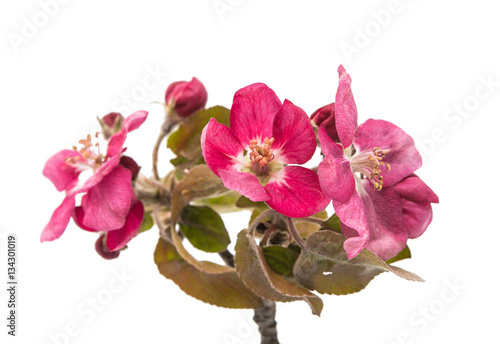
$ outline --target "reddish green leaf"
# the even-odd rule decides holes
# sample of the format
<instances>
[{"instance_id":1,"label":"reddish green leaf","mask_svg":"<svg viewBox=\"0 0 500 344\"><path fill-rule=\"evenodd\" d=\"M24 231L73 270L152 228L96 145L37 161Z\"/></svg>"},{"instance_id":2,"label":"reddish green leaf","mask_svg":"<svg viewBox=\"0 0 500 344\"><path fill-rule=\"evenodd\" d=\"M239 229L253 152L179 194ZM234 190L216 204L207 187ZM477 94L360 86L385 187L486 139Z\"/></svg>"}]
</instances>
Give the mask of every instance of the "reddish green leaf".
<instances>
[{"instance_id":1,"label":"reddish green leaf","mask_svg":"<svg viewBox=\"0 0 500 344\"><path fill-rule=\"evenodd\" d=\"M189 261L185 260L181 254L177 251L175 246L167 242L160 238L154 254L154 258L160 272L164 276L172 280L187 294L201 301L214 305L227 308L259 308L263 307L263 302L261 298L256 295L243 283L234 269L209 262L198 262L191 264L195 261L192 256Z\"/></svg>"},{"instance_id":2,"label":"reddish green leaf","mask_svg":"<svg viewBox=\"0 0 500 344\"><path fill-rule=\"evenodd\" d=\"M306 246L302 251L294 267L294 276L299 283L309 289L317 291L321 293L341 295L358 292L366 287L371 280L377 275L386 271L395 273L397 276L414 281L423 281L420 277L412 273L397 267L388 265L373 253L367 250L363 250L359 255L350 260L347 257L343 245L345 237L332 231L325 230L317 232L311 235L306 242Z\"/></svg>"},{"instance_id":3,"label":"reddish green leaf","mask_svg":"<svg viewBox=\"0 0 500 344\"><path fill-rule=\"evenodd\" d=\"M323 304L320 298L301 286L297 285L294 281L283 276L275 272L266 261L263 251L256 243L253 237L249 234L247 230L244 230L239 233L235 248L236 252L235 259L236 270L243 281L253 292L265 299L276 302L287 302L301 300L306 301L314 314L319 316L323 307Z\"/></svg>"}]
</instances>

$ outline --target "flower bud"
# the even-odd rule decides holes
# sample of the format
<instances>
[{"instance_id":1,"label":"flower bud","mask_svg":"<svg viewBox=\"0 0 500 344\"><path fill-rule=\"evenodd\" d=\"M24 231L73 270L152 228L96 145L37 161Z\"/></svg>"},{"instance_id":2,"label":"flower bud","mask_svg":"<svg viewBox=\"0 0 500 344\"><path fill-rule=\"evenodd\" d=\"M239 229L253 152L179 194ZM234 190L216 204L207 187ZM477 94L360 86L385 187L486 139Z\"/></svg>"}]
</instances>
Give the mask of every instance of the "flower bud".
<instances>
[{"instance_id":1,"label":"flower bud","mask_svg":"<svg viewBox=\"0 0 500 344\"><path fill-rule=\"evenodd\" d=\"M197 78L193 77L190 82L182 81L175 82L169 85L165 94L165 102L167 106L172 106L180 117L188 117L197 111L205 107L207 100L207 92L204 86Z\"/></svg>"},{"instance_id":2,"label":"flower bud","mask_svg":"<svg viewBox=\"0 0 500 344\"><path fill-rule=\"evenodd\" d=\"M107 141L112 135L121 130L123 124L124 118L120 113L115 112L111 112L103 117L98 119L100 125L102 129L102 134Z\"/></svg>"},{"instance_id":3,"label":"flower bud","mask_svg":"<svg viewBox=\"0 0 500 344\"><path fill-rule=\"evenodd\" d=\"M109 250L107 246L105 241L106 237L106 234L101 234L97 240L95 244L95 248L98 254L103 258L107 260L109 260L114 259L118 257L120 253L120 250L114 251L113 252Z\"/></svg>"},{"instance_id":4,"label":"flower bud","mask_svg":"<svg viewBox=\"0 0 500 344\"><path fill-rule=\"evenodd\" d=\"M319 127L325 127L327 133L334 142L340 142L340 140L336 129L335 120L335 103L331 103L316 110L311 116L311 120Z\"/></svg>"}]
</instances>

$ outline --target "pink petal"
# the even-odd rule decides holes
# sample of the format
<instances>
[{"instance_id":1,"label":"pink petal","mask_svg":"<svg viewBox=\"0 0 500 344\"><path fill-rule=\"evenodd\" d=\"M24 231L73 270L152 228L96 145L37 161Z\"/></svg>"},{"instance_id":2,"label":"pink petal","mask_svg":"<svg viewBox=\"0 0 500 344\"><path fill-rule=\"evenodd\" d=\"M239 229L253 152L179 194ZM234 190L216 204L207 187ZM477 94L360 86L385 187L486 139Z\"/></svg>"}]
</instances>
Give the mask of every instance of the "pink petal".
<instances>
[{"instance_id":1,"label":"pink petal","mask_svg":"<svg viewBox=\"0 0 500 344\"><path fill-rule=\"evenodd\" d=\"M134 192L131 186L131 172L124 167L119 165L110 173L103 178L100 183L91 188L82 199L82 205L85 215L82 223L86 227L101 231L107 231L120 228L125 224L126 216L130 209L131 202Z\"/></svg>"},{"instance_id":2,"label":"pink petal","mask_svg":"<svg viewBox=\"0 0 500 344\"><path fill-rule=\"evenodd\" d=\"M341 227L345 236L349 236L356 232L359 236L346 240L344 246L349 258L355 257L365 247L384 260L392 258L404 248L408 237L406 227L403 220L401 200L398 194L394 188L384 188L380 191L374 190L370 182L365 179L361 183L358 197L354 197L349 203L339 204L334 201L333 206L342 223Z\"/></svg>"},{"instance_id":3,"label":"pink petal","mask_svg":"<svg viewBox=\"0 0 500 344\"><path fill-rule=\"evenodd\" d=\"M314 153L316 148L316 139L313 127L306 113L300 108L296 106L286 99L283 105L275 117L273 127L273 136L275 140L272 147L277 160L287 164L303 164L310 160Z\"/></svg>"},{"instance_id":4,"label":"pink petal","mask_svg":"<svg viewBox=\"0 0 500 344\"><path fill-rule=\"evenodd\" d=\"M333 141L338 142L340 141L337 131L336 127L335 118L335 103L331 103L315 111L311 116L311 120L319 127L324 127L329 137L333 139Z\"/></svg>"},{"instance_id":5,"label":"pink petal","mask_svg":"<svg viewBox=\"0 0 500 344\"><path fill-rule=\"evenodd\" d=\"M282 170L272 177L270 181L265 185L265 189L271 197L267 202L270 207L286 216L299 218L310 216L324 209L328 204L330 200L325 196L321 190L317 174L312 170L299 166L285 166Z\"/></svg>"},{"instance_id":6,"label":"pink petal","mask_svg":"<svg viewBox=\"0 0 500 344\"><path fill-rule=\"evenodd\" d=\"M130 115L126 118L125 118L123 126L126 130L129 133L134 130L135 130L141 126L147 118L148 114L148 112L143 110L140 110Z\"/></svg>"},{"instance_id":7,"label":"pink petal","mask_svg":"<svg viewBox=\"0 0 500 344\"><path fill-rule=\"evenodd\" d=\"M408 237L412 239L416 238L422 235L432 221L433 216L432 209L430 203L419 203L413 202L402 198L403 215L403 219L406 226L407 227Z\"/></svg>"},{"instance_id":8,"label":"pink petal","mask_svg":"<svg viewBox=\"0 0 500 344\"><path fill-rule=\"evenodd\" d=\"M107 160L82 184L75 187L68 192L72 194L77 195L75 194L86 192L101 182L101 180L113 171L120 162L120 155L115 155Z\"/></svg>"},{"instance_id":9,"label":"pink petal","mask_svg":"<svg viewBox=\"0 0 500 344\"><path fill-rule=\"evenodd\" d=\"M336 143L331 139L327 133L326 129L324 127L320 127L318 130L318 136L320 144L322 151L325 156L330 155L331 155L336 159L342 159L344 156L344 151L341 145Z\"/></svg>"},{"instance_id":10,"label":"pink petal","mask_svg":"<svg viewBox=\"0 0 500 344\"><path fill-rule=\"evenodd\" d=\"M402 198L415 202L432 203L439 203L439 199L437 195L416 175L412 174L395 185L394 186Z\"/></svg>"},{"instance_id":11,"label":"pink petal","mask_svg":"<svg viewBox=\"0 0 500 344\"><path fill-rule=\"evenodd\" d=\"M336 127L339 138L344 148L348 148L352 143L357 125L357 110L351 89L351 78L342 65L340 65L338 69L340 79L335 101L335 115Z\"/></svg>"},{"instance_id":12,"label":"pink petal","mask_svg":"<svg viewBox=\"0 0 500 344\"><path fill-rule=\"evenodd\" d=\"M75 205L75 197L71 195L67 195L64 199L62 203L56 209L53 213L49 222L45 227L42 232L41 237L41 242L50 241L57 239L62 235L66 228L69 222L73 210Z\"/></svg>"},{"instance_id":13,"label":"pink petal","mask_svg":"<svg viewBox=\"0 0 500 344\"><path fill-rule=\"evenodd\" d=\"M93 229L84 225L83 223L85 215L85 213L82 206L79 206L75 207L73 212L72 215L73 220L77 226L84 230L91 232L97 232L100 230Z\"/></svg>"},{"instance_id":14,"label":"pink petal","mask_svg":"<svg viewBox=\"0 0 500 344\"><path fill-rule=\"evenodd\" d=\"M354 145L358 151L371 151L376 147L384 149L390 149L390 152L384 157L383 161L390 164L392 170L388 171L386 168L382 167L382 174L384 183L384 187L394 185L412 173L422 165L422 160L420 155L415 147L413 139L401 129L392 123L382 120L377 120L369 119L358 127L354 141Z\"/></svg>"},{"instance_id":15,"label":"pink petal","mask_svg":"<svg viewBox=\"0 0 500 344\"><path fill-rule=\"evenodd\" d=\"M237 162L236 156L243 154L243 147L239 141L228 127L223 124L220 124L212 117L209 122L202 131L201 142L202 153L206 163L215 174L219 175L219 170L235 170L235 166Z\"/></svg>"},{"instance_id":16,"label":"pink petal","mask_svg":"<svg viewBox=\"0 0 500 344\"><path fill-rule=\"evenodd\" d=\"M248 146L251 140L256 139L263 143L265 137L271 138L273 133L273 125L274 119L278 111L281 107L281 102L272 89L261 83L256 83L243 88L237 91L234 97L230 115L230 126L232 131L244 146Z\"/></svg>"},{"instance_id":17,"label":"pink petal","mask_svg":"<svg viewBox=\"0 0 500 344\"><path fill-rule=\"evenodd\" d=\"M352 172L349 161L342 159L334 159L332 155L327 155L321 162L318 167L318 174L321 187L326 196L338 202L347 202L355 192L356 185L353 173Z\"/></svg>"},{"instance_id":18,"label":"pink petal","mask_svg":"<svg viewBox=\"0 0 500 344\"><path fill-rule=\"evenodd\" d=\"M248 173L239 172L220 169L219 171L219 175L226 188L234 190L245 196L251 200L255 202L266 201L270 199L270 197L255 175Z\"/></svg>"},{"instance_id":19,"label":"pink petal","mask_svg":"<svg viewBox=\"0 0 500 344\"><path fill-rule=\"evenodd\" d=\"M123 146L125 141L127 137L127 131L124 126L122 129L116 133L112 135L108 142L107 149L107 157L112 157L121 154L123 150Z\"/></svg>"},{"instance_id":20,"label":"pink petal","mask_svg":"<svg viewBox=\"0 0 500 344\"><path fill-rule=\"evenodd\" d=\"M107 151L107 156L110 157L121 154L123 147L125 141L128 133L136 129L142 125L147 118L149 112L140 110L134 113L126 118L125 118L123 126L121 130L114 134L112 136L108 142Z\"/></svg>"},{"instance_id":21,"label":"pink petal","mask_svg":"<svg viewBox=\"0 0 500 344\"><path fill-rule=\"evenodd\" d=\"M79 157L83 159L80 153L72 150L63 150L50 157L45 165L42 173L46 177L52 182L58 191L68 190L74 186L78 182L78 177L81 171L77 169L72 165L66 162L67 158Z\"/></svg>"},{"instance_id":22,"label":"pink petal","mask_svg":"<svg viewBox=\"0 0 500 344\"><path fill-rule=\"evenodd\" d=\"M121 249L127 245L138 233L141 227L144 215L144 208L143 203L134 198L130 212L127 216L126 221L123 227L119 229L110 231L107 233L107 237L106 244L110 251L116 251Z\"/></svg>"}]
</instances>

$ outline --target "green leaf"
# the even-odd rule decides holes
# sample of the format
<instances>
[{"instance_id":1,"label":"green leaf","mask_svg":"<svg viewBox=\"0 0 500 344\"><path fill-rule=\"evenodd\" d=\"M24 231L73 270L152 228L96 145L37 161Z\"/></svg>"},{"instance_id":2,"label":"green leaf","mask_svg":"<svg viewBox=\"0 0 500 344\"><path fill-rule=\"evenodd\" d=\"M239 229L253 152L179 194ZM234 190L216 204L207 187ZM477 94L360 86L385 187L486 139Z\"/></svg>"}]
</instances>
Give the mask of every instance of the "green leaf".
<instances>
[{"instance_id":1,"label":"green leaf","mask_svg":"<svg viewBox=\"0 0 500 344\"><path fill-rule=\"evenodd\" d=\"M153 227L154 223L153 219L149 213L144 213L144 217L139 232L140 233L147 231Z\"/></svg>"},{"instance_id":2,"label":"green leaf","mask_svg":"<svg viewBox=\"0 0 500 344\"><path fill-rule=\"evenodd\" d=\"M293 277L293 268L296 261L299 255L296 251L291 249L280 246L268 246L263 248L263 252L267 262L272 269L276 272L287 277Z\"/></svg>"},{"instance_id":3,"label":"green leaf","mask_svg":"<svg viewBox=\"0 0 500 344\"><path fill-rule=\"evenodd\" d=\"M161 274L175 282L185 293L201 301L214 305L227 308L248 308L253 309L263 307L263 300L252 292L241 280L236 272L233 268L222 266L214 263L203 261L197 261L182 248L178 251L174 245L165 241L160 238L154 253L154 259ZM176 233L173 237L177 237ZM188 259L185 258L187 254Z\"/></svg>"},{"instance_id":4,"label":"green leaf","mask_svg":"<svg viewBox=\"0 0 500 344\"><path fill-rule=\"evenodd\" d=\"M230 242L230 238L223 221L217 212L206 206L198 207L188 205L181 211L179 226L182 232L192 245L197 248L206 252L220 252L226 249Z\"/></svg>"},{"instance_id":5,"label":"green leaf","mask_svg":"<svg viewBox=\"0 0 500 344\"><path fill-rule=\"evenodd\" d=\"M377 275L385 271L394 273L398 276L413 281L424 281L418 276L400 268L388 265L373 253L367 250L363 250L360 254L349 261L343 247L345 237L332 231L327 230L314 233L307 239L305 247L302 251L294 267L294 275L297 282L309 289L317 291L321 293L343 295L358 292L365 288L372 279Z\"/></svg>"},{"instance_id":6,"label":"green leaf","mask_svg":"<svg viewBox=\"0 0 500 344\"><path fill-rule=\"evenodd\" d=\"M245 209L246 208L251 208L256 209L265 210L269 208L265 202L254 202L244 196L242 196L237 200L236 205L237 207Z\"/></svg>"},{"instance_id":7,"label":"green leaf","mask_svg":"<svg viewBox=\"0 0 500 344\"><path fill-rule=\"evenodd\" d=\"M411 258L411 254L410 250L408 246L404 246L406 247L394 257L386 261L386 264L391 264L396 262L402 260L406 259Z\"/></svg>"},{"instance_id":8,"label":"green leaf","mask_svg":"<svg viewBox=\"0 0 500 344\"><path fill-rule=\"evenodd\" d=\"M294 222L297 230L301 236L305 239L311 235L313 233L321 229L321 227L319 224L301 220L300 218L296 218L298 219L294 219ZM329 217L327 213L324 209L323 211L317 213L311 216L313 218L319 219L321 220L325 220Z\"/></svg>"},{"instance_id":9,"label":"green leaf","mask_svg":"<svg viewBox=\"0 0 500 344\"><path fill-rule=\"evenodd\" d=\"M241 196L237 191L231 191L224 195L211 198L205 198L194 201L194 205L205 205L209 206L214 210L220 214L241 211L242 209L236 206L236 202Z\"/></svg>"},{"instance_id":10,"label":"green leaf","mask_svg":"<svg viewBox=\"0 0 500 344\"><path fill-rule=\"evenodd\" d=\"M239 232L235 248L236 252L235 259L235 264L237 272L245 284L256 294L265 299L276 302L287 302L301 300L306 301L314 314L319 316L323 307L322 300L316 295L301 286L297 285L294 281L283 276L277 273L270 267L265 258L263 251L256 243L253 237L246 230Z\"/></svg>"},{"instance_id":11,"label":"green leaf","mask_svg":"<svg viewBox=\"0 0 500 344\"><path fill-rule=\"evenodd\" d=\"M171 212L172 224L175 225L182 210L191 201L202 198L221 195L230 191L225 188L220 178L216 175L205 165L200 165L192 168L189 172L173 189L171 197Z\"/></svg>"},{"instance_id":12,"label":"green leaf","mask_svg":"<svg viewBox=\"0 0 500 344\"><path fill-rule=\"evenodd\" d=\"M323 228L334 231L340 234L342 234L340 227L340 221L337 215L338 214L333 214L328 220L324 222L325 226Z\"/></svg>"},{"instance_id":13,"label":"green leaf","mask_svg":"<svg viewBox=\"0 0 500 344\"><path fill-rule=\"evenodd\" d=\"M171 149L176 155L181 156L189 160L195 159L201 155L201 147L200 142L202 131L211 118L215 118L218 122L229 126L229 116L230 110L221 106L216 106L200 111L185 119L184 120L176 131L170 135L167 141L167 147Z\"/></svg>"}]
</instances>

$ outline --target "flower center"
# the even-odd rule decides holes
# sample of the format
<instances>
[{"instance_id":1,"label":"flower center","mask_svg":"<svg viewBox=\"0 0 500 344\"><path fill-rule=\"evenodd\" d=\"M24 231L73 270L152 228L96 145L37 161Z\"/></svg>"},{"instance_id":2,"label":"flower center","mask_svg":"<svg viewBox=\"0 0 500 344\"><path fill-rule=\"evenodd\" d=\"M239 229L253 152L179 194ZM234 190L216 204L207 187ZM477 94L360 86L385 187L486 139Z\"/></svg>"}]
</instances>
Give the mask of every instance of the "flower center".
<instances>
[{"instance_id":1,"label":"flower center","mask_svg":"<svg viewBox=\"0 0 500 344\"><path fill-rule=\"evenodd\" d=\"M66 162L81 168L82 170L87 169L95 169L99 167L105 160L105 156L101 155L99 142L92 144L92 138L89 133L85 139L79 140L79 144L83 146L79 149L75 146L71 147L74 151L78 151L82 157L71 157L66 159ZM94 137L98 138L99 134L97 131Z\"/></svg>"},{"instance_id":2,"label":"flower center","mask_svg":"<svg viewBox=\"0 0 500 344\"><path fill-rule=\"evenodd\" d=\"M259 145L257 140L251 140L249 147L250 151L249 156L251 163L251 169L258 175L264 175L268 173L269 169L269 164L274 158L273 150L271 148L274 138L269 139L266 137L263 144Z\"/></svg>"},{"instance_id":3,"label":"flower center","mask_svg":"<svg viewBox=\"0 0 500 344\"><path fill-rule=\"evenodd\" d=\"M383 149L375 147L372 152L366 151L354 155L350 157L351 166L353 173L359 173L362 180L365 176L374 186L375 190L381 191L383 184L383 177L384 176L380 175L381 171L381 167L384 166L389 170L391 169L390 165L386 162L382 161L386 154L390 152L390 149ZM350 148L353 149L354 147Z\"/></svg>"}]
</instances>

